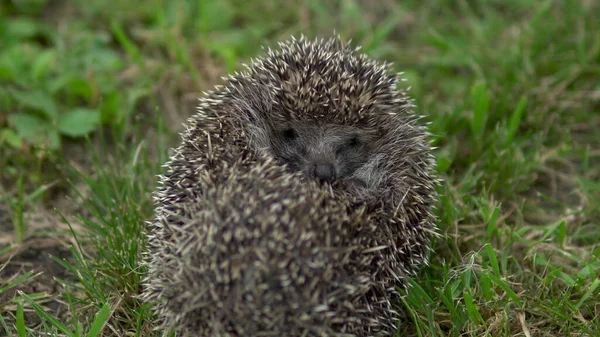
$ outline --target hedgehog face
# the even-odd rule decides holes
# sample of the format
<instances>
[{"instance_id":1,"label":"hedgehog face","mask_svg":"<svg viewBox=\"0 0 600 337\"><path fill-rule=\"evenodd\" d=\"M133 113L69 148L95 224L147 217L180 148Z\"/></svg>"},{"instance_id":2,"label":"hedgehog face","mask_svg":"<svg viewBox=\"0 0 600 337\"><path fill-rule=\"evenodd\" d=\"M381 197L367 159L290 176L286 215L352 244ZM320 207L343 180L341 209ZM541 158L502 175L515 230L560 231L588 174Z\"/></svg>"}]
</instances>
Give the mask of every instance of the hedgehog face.
<instances>
[{"instance_id":1,"label":"hedgehog face","mask_svg":"<svg viewBox=\"0 0 600 337\"><path fill-rule=\"evenodd\" d=\"M291 170L303 172L308 177L330 182L352 178L353 174L369 160L371 144L374 138L372 133L356 127L332 124L321 125L307 122L289 122L274 128L271 142L272 152L277 159L288 166Z\"/></svg>"}]
</instances>

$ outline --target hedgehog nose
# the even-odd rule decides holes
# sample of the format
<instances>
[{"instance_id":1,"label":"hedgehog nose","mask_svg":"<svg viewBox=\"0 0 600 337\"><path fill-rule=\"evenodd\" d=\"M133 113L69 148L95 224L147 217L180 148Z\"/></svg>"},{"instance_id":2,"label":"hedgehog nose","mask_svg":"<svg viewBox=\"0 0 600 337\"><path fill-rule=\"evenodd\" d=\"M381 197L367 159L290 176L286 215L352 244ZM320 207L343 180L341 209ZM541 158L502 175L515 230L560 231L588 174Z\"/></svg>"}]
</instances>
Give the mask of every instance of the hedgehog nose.
<instances>
[{"instance_id":1,"label":"hedgehog nose","mask_svg":"<svg viewBox=\"0 0 600 337\"><path fill-rule=\"evenodd\" d=\"M313 167L313 175L317 178L321 180L327 181L331 181L335 180L336 176L335 169L333 165L329 164L324 164L318 163L320 164L315 164Z\"/></svg>"}]
</instances>

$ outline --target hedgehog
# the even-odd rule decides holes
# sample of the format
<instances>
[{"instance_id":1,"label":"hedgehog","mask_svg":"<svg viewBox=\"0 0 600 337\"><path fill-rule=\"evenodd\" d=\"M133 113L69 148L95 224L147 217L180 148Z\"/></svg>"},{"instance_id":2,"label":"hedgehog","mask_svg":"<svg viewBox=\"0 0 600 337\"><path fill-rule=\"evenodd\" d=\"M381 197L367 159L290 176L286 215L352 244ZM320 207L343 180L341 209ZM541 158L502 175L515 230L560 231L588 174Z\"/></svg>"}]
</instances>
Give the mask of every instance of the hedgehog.
<instances>
[{"instance_id":1,"label":"hedgehog","mask_svg":"<svg viewBox=\"0 0 600 337\"><path fill-rule=\"evenodd\" d=\"M414 104L405 91L396 88L401 76L391 71L391 64L373 61L339 37L309 39L303 36L280 42L277 49L266 48L266 55L253 60L244 70L224 78L226 83L205 94L200 100L197 113L189 118L180 144L165 166L166 171L155 194L156 207L154 220L150 222L145 263L148 270L141 299L153 303L161 328L177 330L185 336L383 336L392 334L399 318L392 302L400 286L428 262L432 238L438 235L434 211L439 180L434 175L434 162L426 128L414 112Z\"/></svg>"},{"instance_id":2,"label":"hedgehog","mask_svg":"<svg viewBox=\"0 0 600 337\"><path fill-rule=\"evenodd\" d=\"M170 327L176 327L183 336L352 336L365 334L369 330L376 331L393 330L392 326L382 325L378 317L393 311L386 299L373 290L379 286L356 258L355 248L360 246L360 236L372 234L373 228L358 230L363 221L364 207L353 207L330 191L325 191L313 182L304 181L299 177L268 161L245 168L240 162L231 166L215 188L209 187L186 202L178 215L164 215L171 218L159 229L162 233L152 237L151 245L161 249L155 253L155 267L150 270L150 289L160 301L157 312ZM215 182L208 180L205 184L212 187Z\"/></svg>"}]
</instances>

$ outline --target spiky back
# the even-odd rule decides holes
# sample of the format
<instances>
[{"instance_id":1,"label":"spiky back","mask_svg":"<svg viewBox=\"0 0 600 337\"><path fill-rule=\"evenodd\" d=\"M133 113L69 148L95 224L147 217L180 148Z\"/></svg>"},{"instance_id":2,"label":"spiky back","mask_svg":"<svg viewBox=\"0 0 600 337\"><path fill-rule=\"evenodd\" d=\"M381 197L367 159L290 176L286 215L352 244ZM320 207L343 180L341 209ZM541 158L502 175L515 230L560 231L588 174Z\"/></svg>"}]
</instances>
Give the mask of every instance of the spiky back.
<instances>
[{"instance_id":1,"label":"spiky back","mask_svg":"<svg viewBox=\"0 0 600 337\"><path fill-rule=\"evenodd\" d=\"M246 70L229 77L226 84L207 94L200 101L198 113L190 118L182 142L166 165L167 170L156 193L156 218L151 226L145 300L157 302L156 309L165 326L191 331L201 326L206 336L218 336L234 326L236 322L226 321L217 311L241 312L245 309L261 312L260 302L223 302L231 289L244 289L232 269L219 269L220 264L233 262L227 255L239 251L239 245L251 244L268 249L276 246L276 242L303 235L311 237L323 247L328 245L353 247L348 259L328 259L329 270L311 271L289 277L315 277L314 285L305 287L271 280L262 296L283 296L281 304L296 302L285 292L342 294L355 309L354 316L342 310L327 309L332 318L339 317L339 322L317 320L315 312L307 317L321 327L305 330L308 336L330 336L323 331L370 337L377 332L393 331L396 314L389 305L389 296L395 292L395 285L427 261L430 238L436 234L432 209L436 198L432 159L423 126L418 125L412 111L413 105L404 92L395 88L398 77L390 72L389 65L372 61L337 38L310 40L303 37L285 42L248 65ZM362 171L369 188L358 191L335 185L332 197L328 187L309 186L299 178L287 175L250 134L268 137L267 130L277 123L291 119L358 126L371 129L379 134L370 161ZM286 323L272 326L273 331L292 336L301 335L302 326L294 325L294 315L307 315L306 309L285 311L279 307ZM351 282L352 275L369 275L369 290L358 295L348 292L350 288L325 286L340 281L341 274ZM358 209L362 209L361 221L345 229L350 231L333 241L318 235L339 230L332 223L342 223ZM258 233L254 241L222 241L215 245L214 235L235 237L236 227L243 232ZM275 253L269 268L295 275ZM258 314L256 324L245 326L246 332L266 326L270 318ZM214 305L212 314L198 316L192 309L202 304ZM301 216L302 212L283 213L287 207L308 212L307 206L314 210L315 217L310 219ZM202 245L209 246L206 232L211 225L214 229L211 249L199 250ZM212 286L210 297L184 297L188 294L198 294ZM323 302L304 297L305 305L317 307ZM288 249L305 252L301 259L309 258L300 243ZM318 201L334 197L339 207ZM225 221L228 210L240 216ZM279 205L282 209L274 210L267 207L268 202ZM219 281L232 284L219 289ZM234 189L234 185L244 186L247 190ZM272 173L263 175L256 168ZM204 279L201 285L193 283Z\"/></svg>"}]
</instances>

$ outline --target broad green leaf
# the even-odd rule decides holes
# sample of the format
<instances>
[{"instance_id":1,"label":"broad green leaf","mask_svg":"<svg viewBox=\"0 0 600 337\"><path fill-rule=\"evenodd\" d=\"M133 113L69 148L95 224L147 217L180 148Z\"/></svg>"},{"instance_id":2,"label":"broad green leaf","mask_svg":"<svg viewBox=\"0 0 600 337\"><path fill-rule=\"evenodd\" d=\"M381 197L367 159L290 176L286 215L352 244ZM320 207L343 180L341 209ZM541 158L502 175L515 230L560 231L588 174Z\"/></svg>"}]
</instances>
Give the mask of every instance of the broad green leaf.
<instances>
[{"instance_id":1,"label":"broad green leaf","mask_svg":"<svg viewBox=\"0 0 600 337\"><path fill-rule=\"evenodd\" d=\"M66 89L71 96L78 96L83 98L90 101L92 94L92 89L88 80L80 77L70 77L66 83Z\"/></svg>"},{"instance_id":2,"label":"broad green leaf","mask_svg":"<svg viewBox=\"0 0 600 337\"><path fill-rule=\"evenodd\" d=\"M98 70L112 70L120 68L122 65L122 60L120 56L116 53L110 49L105 49L95 48L88 53L85 57L85 61L88 66L93 69Z\"/></svg>"},{"instance_id":3,"label":"broad green leaf","mask_svg":"<svg viewBox=\"0 0 600 337\"><path fill-rule=\"evenodd\" d=\"M41 112L52 121L57 120L58 114L56 105L53 99L50 95L43 91L39 90L27 91L11 90L10 93L13 98L23 105L40 111Z\"/></svg>"},{"instance_id":4,"label":"broad green leaf","mask_svg":"<svg viewBox=\"0 0 600 337\"><path fill-rule=\"evenodd\" d=\"M581 269L577 274L577 279L579 280L583 280L589 278L591 277L589 276L594 274L594 270L592 266L591 265L587 265Z\"/></svg>"},{"instance_id":5,"label":"broad green leaf","mask_svg":"<svg viewBox=\"0 0 600 337\"><path fill-rule=\"evenodd\" d=\"M47 130L47 141L44 145L48 148L52 150L56 150L56 149L60 148L61 144L60 134L56 128L52 128Z\"/></svg>"},{"instance_id":6,"label":"broad green leaf","mask_svg":"<svg viewBox=\"0 0 600 337\"><path fill-rule=\"evenodd\" d=\"M15 77L11 65L2 63L0 62L0 79L8 80L12 80Z\"/></svg>"},{"instance_id":7,"label":"broad green leaf","mask_svg":"<svg viewBox=\"0 0 600 337\"><path fill-rule=\"evenodd\" d=\"M7 21L5 34L11 39L18 40L26 39L32 37L38 33L38 23L34 20L28 18L22 17L24 18L13 18Z\"/></svg>"},{"instance_id":8,"label":"broad green leaf","mask_svg":"<svg viewBox=\"0 0 600 337\"><path fill-rule=\"evenodd\" d=\"M97 128L100 124L100 111L83 108L77 108L62 115L59 121L58 128L61 133L73 137L85 136Z\"/></svg>"},{"instance_id":9,"label":"broad green leaf","mask_svg":"<svg viewBox=\"0 0 600 337\"><path fill-rule=\"evenodd\" d=\"M34 115L23 113L17 113L11 114L8 118L9 125L11 125L15 129L17 134L21 139L28 140L32 138L36 134L38 134L44 130L51 127L50 122L39 117Z\"/></svg>"},{"instance_id":10,"label":"broad green leaf","mask_svg":"<svg viewBox=\"0 0 600 337\"><path fill-rule=\"evenodd\" d=\"M119 117L117 119L119 110L124 108L123 101L123 96L116 92L112 92L102 97L101 106L101 117L102 123L110 123L108 122L117 123L121 122Z\"/></svg>"},{"instance_id":11,"label":"broad green leaf","mask_svg":"<svg viewBox=\"0 0 600 337\"><path fill-rule=\"evenodd\" d=\"M63 74L59 74L54 78L48 80L47 85L48 90L51 94L55 94L57 92L62 90L68 85L71 78L70 74L66 74L62 73Z\"/></svg>"},{"instance_id":12,"label":"broad green leaf","mask_svg":"<svg viewBox=\"0 0 600 337\"><path fill-rule=\"evenodd\" d=\"M36 57L36 58L32 65L32 75L34 79L39 80L47 75L52 65L52 63L55 57L55 52L52 50L46 50Z\"/></svg>"},{"instance_id":13,"label":"broad green leaf","mask_svg":"<svg viewBox=\"0 0 600 337\"><path fill-rule=\"evenodd\" d=\"M32 17L41 13L47 4L48 0L22 0L18 1L13 1L14 5L21 13Z\"/></svg>"},{"instance_id":14,"label":"broad green leaf","mask_svg":"<svg viewBox=\"0 0 600 337\"><path fill-rule=\"evenodd\" d=\"M25 87L29 87L28 76L23 76L22 74L29 70L29 55L33 51L26 52L24 44L16 44L14 45L0 48L0 63L5 70L2 70L3 76L9 76L11 80L15 82L15 84ZM32 47L28 49L34 49Z\"/></svg>"},{"instance_id":15,"label":"broad green leaf","mask_svg":"<svg viewBox=\"0 0 600 337\"><path fill-rule=\"evenodd\" d=\"M0 131L0 145L4 143L8 144L14 148L21 148L23 144L23 140L11 129L4 129Z\"/></svg>"},{"instance_id":16,"label":"broad green leaf","mask_svg":"<svg viewBox=\"0 0 600 337\"><path fill-rule=\"evenodd\" d=\"M9 116L8 120L10 125L15 129L18 136L22 139L35 146L44 147L51 149L56 149L60 147L60 138L56 130L49 121L45 120L34 115L21 113L17 113Z\"/></svg>"},{"instance_id":17,"label":"broad green leaf","mask_svg":"<svg viewBox=\"0 0 600 337\"><path fill-rule=\"evenodd\" d=\"M437 160L437 171L441 173L443 173L447 171L451 165L452 164L452 160L450 158L444 157L439 157Z\"/></svg>"}]
</instances>

